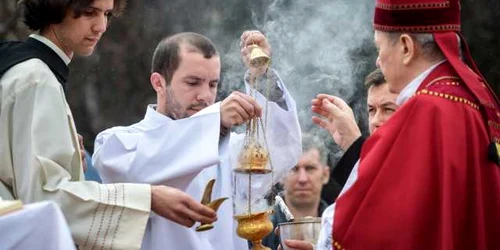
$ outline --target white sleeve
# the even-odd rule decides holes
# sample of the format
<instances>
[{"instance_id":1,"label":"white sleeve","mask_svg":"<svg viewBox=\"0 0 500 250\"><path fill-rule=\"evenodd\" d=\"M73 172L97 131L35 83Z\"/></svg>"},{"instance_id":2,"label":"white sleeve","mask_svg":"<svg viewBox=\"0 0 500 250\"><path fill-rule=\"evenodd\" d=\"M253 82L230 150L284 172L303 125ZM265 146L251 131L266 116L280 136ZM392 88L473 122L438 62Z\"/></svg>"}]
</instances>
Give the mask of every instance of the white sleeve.
<instances>
[{"instance_id":1,"label":"white sleeve","mask_svg":"<svg viewBox=\"0 0 500 250\"><path fill-rule=\"evenodd\" d=\"M332 248L332 240L333 216L334 204L332 204L323 211L322 218L321 228L320 232L316 246L316 250L331 250Z\"/></svg>"},{"instance_id":2,"label":"white sleeve","mask_svg":"<svg viewBox=\"0 0 500 250\"><path fill-rule=\"evenodd\" d=\"M55 201L61 208L67 221L76 244L82 249L98 248L129 249L140 249L150 211L151 198L149 185L137 184L124 184L102 185L95 182L80 181L82 170L78 142L62 87L46 65L38 59L32 59L15 66L5 73L0 83L4 91L1 101L2 105L0 115L0 180L8 185L16 199L21 199L25 204L47 200Z\"/></svg>"},{"instance_id":3,"label":"white sleeve","mask_svg":"<svg viewBox=\"0 0 500 250\"><path fill-rule=\"evenodd\" d=\"M220 130L220 104L217 103L208 107L191 117L167 122L155 128L149 128L140 130L120 127L107 130L98 135L95 142L95 151L93 157L93 164L99 172L103 181L107 183L126 182L146 183L167 185L184 190L196 175L205 168L219 163L218 147Z\"/></svg>"}]
</instances>

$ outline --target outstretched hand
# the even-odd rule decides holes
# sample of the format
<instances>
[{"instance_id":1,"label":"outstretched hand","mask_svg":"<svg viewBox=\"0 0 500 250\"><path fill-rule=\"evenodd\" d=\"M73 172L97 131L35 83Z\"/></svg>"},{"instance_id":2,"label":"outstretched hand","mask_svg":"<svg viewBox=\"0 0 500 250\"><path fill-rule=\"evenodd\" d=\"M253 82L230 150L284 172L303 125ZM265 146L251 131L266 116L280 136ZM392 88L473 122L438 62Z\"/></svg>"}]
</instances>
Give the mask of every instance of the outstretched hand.
<instances>
[{"instance_id":1,"label":"outstretched hand","mask_svg":"<svg viewBox=\"0 0 500 250\"><path fill-rule=\"evenodd\" d=\"M332 95L320 94L312 101L312 111L321 117L313 116L312 120L316 124L325 129L331 134L335 142L340 146L343 151L347 150L354 141L361 136L360 130L356 123L356 121L352 110L345 101L338 97Z\"/></svg>"},{"instance_id":2,"label":"outstretched hand","mask_svg":"<svg viewBox=\"0 0 500 250\"><path fill-rule=\"evenodd\" d=\"M211 223L217 220L217 216L214 210L196 201L187 194L175 188L164 186L151 186L151 209L157 214L176 223L188 227L192 227L195 222L207 223Z\"/></svg>"}]
</instances>

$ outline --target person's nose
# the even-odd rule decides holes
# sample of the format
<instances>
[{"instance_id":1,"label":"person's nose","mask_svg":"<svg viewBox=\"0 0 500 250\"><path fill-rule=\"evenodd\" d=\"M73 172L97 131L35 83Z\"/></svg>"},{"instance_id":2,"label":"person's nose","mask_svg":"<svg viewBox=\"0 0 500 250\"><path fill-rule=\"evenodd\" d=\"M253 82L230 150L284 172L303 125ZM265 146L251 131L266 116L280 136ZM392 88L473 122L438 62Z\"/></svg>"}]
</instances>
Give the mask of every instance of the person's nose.
<instances>
[{"instance_id":1,"label":"person's nose","mask_svg":"<svg viewBox=\"0 0 500 250\"><path fill-rule=\"evenodd\" d=\"M372 127L372 131L369 131L372 133L382 125L384 120L382 112L378 111L377 111L370 122L370 127Z\"/></svg>"},{"instance_id":2,"label":"person's nose","mask_svg":"<svg viewBox=\"0 0 500 250\"><path fill-rule=\"evenodd\" d=\"M96 17L95 21L92 26L92 31L96 33L100 33L101 34L105 32L107 28L108 18L107 16L103 14L104 15L98 15L100 16Z\"/></svg>"},{"instance_id":3,"label":"person's nose","mask_svg":"<svg viewBox=\"0 0 500 250\"><path fill-rule=\"evenodd\" d=\"M196 98L199 103L203 102L204 103L208 103L208 101L210 98L212 94L212 92L210 88L209 84L203 84L198 91Z\"/></svg>"},{"instance_id":4,"label":"person's nose","mask_svg":"<svg viewBox=\"0 0 500 250\"><path fill-rule=\"evenodd\" d=\"M309 177L305 169L301 168L300 170L299 168L298 175L298 181L301 183L307 182L309 179Z\"/></svg>"},{"instance_id":5,"label":"person's nose","mask_svg":"<svg viewBox=\"0 0 500 250\"><path fill-rule=\"evenodd\" d=\"M380 68L380 58L381 57L377 56L376 63L376 67L379 68Z\"/></svg>"}]
</instances>

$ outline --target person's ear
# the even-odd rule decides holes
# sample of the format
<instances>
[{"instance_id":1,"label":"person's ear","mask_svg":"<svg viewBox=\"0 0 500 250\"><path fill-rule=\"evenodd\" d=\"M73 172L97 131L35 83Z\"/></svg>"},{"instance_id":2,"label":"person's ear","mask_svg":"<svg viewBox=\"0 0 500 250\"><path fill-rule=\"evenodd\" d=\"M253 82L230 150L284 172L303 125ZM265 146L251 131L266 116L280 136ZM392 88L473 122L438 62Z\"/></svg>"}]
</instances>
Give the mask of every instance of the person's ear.
<instances>
[{"instance_id":1,"label":"person's ear","mask_svg":"<svg viewBox=\"0 0 500 250\"><path fill-rule=\"evenodd\" d=\"M164 77L160 74L156 72L153 72L150 77L150 82L154 90L158 93L164 93L165 91L166 85L166 81Z\"/></svg>"},{"instance_id":2,"label":"person's ear","mask_svg":"<svg viewBox=\"0 0 500 250\"><path fill-rule=\"evenodd\" d=\"M402 34L399 39L401 47L402 61L404 65L408 65L415 57L416 49L416 45L414 40L410 35L406 34Z\"/></svg>"},{"instance_id":3,"label":"person's ear","mask_svg":"<svg viewBox=\"0 0 500 250\"><path fill-rule=\"evenodd\" d=\"M330 168L328 166L324 166L323 169L323 176L322 181L324 185L328 183L330 178Z\"/></svg>"}]
</instances>

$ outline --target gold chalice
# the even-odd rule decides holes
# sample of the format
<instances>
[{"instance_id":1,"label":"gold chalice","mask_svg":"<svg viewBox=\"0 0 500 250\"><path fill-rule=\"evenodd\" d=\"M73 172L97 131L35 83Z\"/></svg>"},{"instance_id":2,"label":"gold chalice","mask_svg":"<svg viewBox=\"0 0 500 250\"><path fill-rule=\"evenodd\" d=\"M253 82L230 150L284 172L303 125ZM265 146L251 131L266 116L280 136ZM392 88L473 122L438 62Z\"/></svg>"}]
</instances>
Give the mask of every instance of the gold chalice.
<instances>
[{"instance_id":1,"label":"gold chalice","mask_svg":"<svg viewBox=\"0 0 500 250\"><path fill-rule=\"evenodd\" d=\"M211 202L211 198L213 187L215 183L215 179L211 179L207 184L204 191L202 198L201 203L209 207L215 211L216 213L220 205L229 197L225 197L217 199ZM213 228L214 227L212 223L208 223L210 224L202 224L196 228L196 231L201 232L201 231L205 231Z\"/></svg>"},{"instance_id":2,"label":"gold chalice","mask_svg":"<svg viewBox=\"0 0 500 250\"><path fill-rule=\"evenodd\" d=\"M237 234L242 238L246 239L251 242L253 246L251 250L269 250L271 249L262 245L262 239L267 235L273 230L273 225L268 216L269 211L268 211L258 213L234 216L238 223L237 230Z\"/></svg>"}]
</instances>

